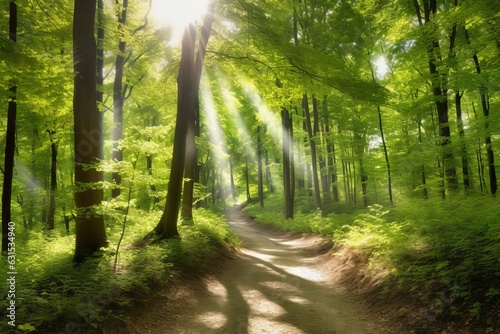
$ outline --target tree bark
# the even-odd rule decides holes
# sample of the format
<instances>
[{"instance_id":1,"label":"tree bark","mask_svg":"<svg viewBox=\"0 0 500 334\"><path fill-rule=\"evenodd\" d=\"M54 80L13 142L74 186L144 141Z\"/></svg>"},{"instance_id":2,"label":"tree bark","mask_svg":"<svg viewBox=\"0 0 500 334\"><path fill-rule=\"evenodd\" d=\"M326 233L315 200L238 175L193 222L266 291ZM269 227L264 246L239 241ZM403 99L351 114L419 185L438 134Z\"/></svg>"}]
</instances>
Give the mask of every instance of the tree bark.
<instances>
[{"instance_id":1,"label":"tree bark","mask_svg":"<svg viewBox=\"0 0 500 334\"><path fill-rule=\"evenodd\" d=\"M291 180L290 156L291 148L290 141L291 143L290 130L290 122L289 113L287 109L283 108L281 112L282 120L282 140L283 162L283 178L284 186L285 208L285 219L293 218L293 202Z\"/></svg>"},{"instance_id":2,"label":"tree bark","mask_svg":"<svg viewBox=\"0 0 500 334\"><path fill-rule=\"evenodd\" d=\"M126 51L126 42L124 39L124 32L127 16L128 0L123 0L122 9L118 16L118 29L120 40L118 46L118 54L115 63L115 77L113 87L113 112L114 116L113 133L113 144L112 159L116 162L122 162L123 158L123 151L119 144L123 134L123 109L125 97L123 89L123 76L125 60L124 56ZM112 179L116 184L112 191L112 197L115 198L119 196L121 192L121 175L119 171L114 171L112 174Z\"/></svg>"},{"instance_id":3,"label":"tree bark","mask_svg":"<svg viewBox=\"0 0 500 334\"><path fill-rule=\"evenodd\" d=\"M186 144L186 156L184 176L184 189L182 203L181 217L188 221L193 219L193 207L194 183L199 181L199 172L197 166L198 156L195 137L200 135L200 119L199 90L203 65L207 46L214 20L214 13L216 0L212 0L209 4L207 14L204 19L198 44L198 51L197 51L193 73L194 81L193 85L195 104L193 110L188 111L188 124Z\"/></svg>"},{"instance_id":4,"label":"tree bark","mask_svg":"<svg viewBox=\"0 0 500 334\"><path fill-rule=\"evenodd\" d=\"M485 141L487 156L488 167L490 186L490 191L492 195L495 195L497 191L497 179L494 159L494 155L489 127L490 121L490 106L487 86L486 88L482 82L479 87L480 91L481 103L483 114L485 121L484 126L486 135L485 136ZM474 62L478 75L481 75L481 69L480 65L479 60L476 53L472 55ZM468 45L470 42L467 30L465 30L465 34Z\"/></svg>"},{"instance_id":5,"label":"tree bark","mask_svg":"<svg viewBox=\"0 0 500 334\"><path fill-rule=\"evenodd\" d=\"M260 207L263 208L264 206L264 201L263 180L263 176L262 155L262 142L261 135L260 126L258 126L257 131L257 154L258 176L258 195Z\"/></svg>"},{"instance_id":6,"label":"tree bark","mask_svg":"<svg viewBox=\"0 0 500 334\"><path fill-rule=\"evenodd\" d=\"M305 114L307 131L311 150L312 168L312 177L314 185L315 204L318 209L321 209L321 198L317 167L317 159L316 144L315 140L313 136L313 130L312 126L310 113L309 108L307 94L303 94L303 106ZM312 111L317 115L317 110L316 112Z\"/></svg>"},{"instance_id":7,"label":"tree bark","mask_svg":"<svg viewBox=\"0 0 500 334\"><path fill-rule=\"evenodd\" d=\"M443 150L444 173L448 184L449 189L454 190L458 189L458 181L454 161L454 156L452 150L450 136L451 138L448 115L447 74L437 68L437 62L441 60L440 45L436 31L436 27L432 27L431 31L428 35L429 39L426 43L428 58L428 64L431 77L433 92L438 117L440 144ZM421 15L420 6L418 0L414 0L414 4L416 9L418 19L420 26L428 26L435 25L430 19L436 15L438 6L435 0L427 0L423 2L424 15L423 20ZM450 38L450 55L452 52L456 29L455 26Z\"/></svg>"},{"instance_id":8,"label":"tree bark","mask_svg":"<svg viewBox=\"0 0 500 334\"><path fill-rule=\"evenodd\" d=\"M96 186L101 179L101 173L94 166L102 157L102 130L96 100L96 44L94 36L94 29L96 5L96 1L86 0L75 0L73 28L73 58L75 75L74 82L74 96L73 100L74 118L75 176L75 204L77 213L76 218L76 240L74 261L80 262L107 244L104 222L102 215L95 211L95 207L100 205L102 200L102 189Z\"/></svg>"},{"instance_id":9,"label":"tree bark","mask_svg":"<svg viewBox=\"0 0 500 334\"><path fill-rule=\"evenodd\" d=\"M177 227L178 218L181 199L186 153L186 141L187 135L189 114L195 109L194 84L194 55L196 32L195 26L191 24L185 28L182 43L182 49L179 73L177 80L178 84L178 95L176 125L175 129L172 162L165 206L159 222L154 230L158 240L175 237L179 235Z\"/></svg>"},{"instance_id":10,"label":"tree bark","mask_svg":"<svg viewBox=\"0 0 500 334\"><path fill-rule=\"evenodd\" d=\"M17 104L16 98L17 94L17 84L13 83L9 90L9 98L7 116L7 124L5 150L4 165L4 174L2 194L2 254L6 254L8 251L8 246L9 242L8 238L9 226L9 222L11 222L11 205L12 189L14 162L15 147ZM18 24L17 11L17 6L14 0L9 2L9 39L14 45L17 41L17 28Z\"/></svg>"},{"instance_id":11,"label":"tree bark","mask_svg":"<svg viewBox=\"0 0 500 334\"><path fill-rule=\"evenodd\" d=\"M47 225L48 229L54 229L55 211L56 206L55 201L55 194L57 187L57 144L52 136L56 133L54 130L48 130L51 142L51 165L50 180L49 203L49 211L47 219Z\"/></svg>"},{"instance_id":12,"label":"tree bark","mask_svg":"<svg viewBox=\"0 0 500 334\"><path fill-rule=\"evenodd\" d=\"M465 141L465 133L462 116L462 110L461 101L463 94L458 91L455 94L455 105L456 109L457 125L460 141L460 152L462 164L462 169L463 181L464 187L466 192L472 188L472 184L470 179L469 170L469 164L467 154L467 149Z\"/></svg>"}]
</instances>

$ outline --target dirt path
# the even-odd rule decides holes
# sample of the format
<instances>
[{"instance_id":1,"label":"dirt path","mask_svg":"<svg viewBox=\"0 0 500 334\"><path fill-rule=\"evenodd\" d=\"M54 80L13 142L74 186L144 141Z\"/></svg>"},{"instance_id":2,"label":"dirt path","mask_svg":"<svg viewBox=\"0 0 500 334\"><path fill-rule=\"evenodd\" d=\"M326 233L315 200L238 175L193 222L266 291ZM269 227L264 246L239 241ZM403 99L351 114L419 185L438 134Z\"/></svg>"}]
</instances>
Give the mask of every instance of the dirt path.
<instances>
[{"instance_id":1,"label":"dirt path","mask_svg":"<svg viewBox=\"0 0 500 334\"><path fill-rule=\"evenodd\" d=\"M228 223L243 241L239 256L228 263L223 270L201 283L182 288L175 293L171 294L135 319L126 330L130 333L167 333L171 334L184 333L217 333L240 334L268 333L273 334L284 333L288 334L311 333L325 334L329 333L352 334L386 333L365 315L361 307L340 286L333 282L327 273L318 265L320 258L318 251L324 243L318 237L305 237L290 235L280 236L254 222L238 209L231 209L228 213Z\"/></svg>"}]
</instances>

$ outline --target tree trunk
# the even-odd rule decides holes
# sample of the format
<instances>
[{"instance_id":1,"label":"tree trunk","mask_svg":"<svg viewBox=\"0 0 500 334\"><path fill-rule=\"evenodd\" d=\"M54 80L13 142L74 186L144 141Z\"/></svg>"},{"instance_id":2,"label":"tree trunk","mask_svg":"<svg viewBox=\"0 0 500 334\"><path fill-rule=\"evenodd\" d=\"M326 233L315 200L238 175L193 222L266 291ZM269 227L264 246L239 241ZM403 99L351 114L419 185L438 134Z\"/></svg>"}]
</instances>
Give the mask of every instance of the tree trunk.
<instances>
[{"instance_id":1,"label":"tree trunk","mask_svg":"<svg viewBox=\"0 0 500 334\"><path fill-rule=\"evenodd\" d=\"M104 39L105 35L104 22L104 0L98 0L98 10L97 39L97 57L96 61L97 69L96 83L97 87L97 99L96 97L97 102L101 127L102 127L104 109L103 111L104 73Z\"/></svg>"},{"instance_id":2,"label":"tree trunk","mask_svg":"<svg viewBox=\"0 0 500 334\"><path fill-rule=\"evenodd\" d=\"M184 176L184 187L182 203L181 217L185 220L189 221L193 219L194 183L199 181L199 172L197 166L198 155L195 138L196 136L200 136L200 116L199 93L202 70L208 42L214 20L214 13L216 1L212 0L209 4L207 12L201 30L193 73L193 91L194 89L193 97L195 101L194 108L187 111L188 123L186 145L186 152Z\"/></svg>"},{"instance_id":3,"label":"tree trunk","mask_svg":"<svg viewBox=\"0 0 500 334\"><path fill-rule=\"evenodd\" d=\"M257 131L257 153L258 175L258 195L260 207L263 208L264 206L264 201L263 182L263 178L262 157L262 142L260 130L260 126L258 126Z\"/></svg>"},{"instance_id":4,"label":"tree trunk","mask_svg":"<svg viewBox=\"0 0 500 334\"><path fill-rule=\"evenodd\" d=\"M154 230L159 240L179 236L177 226L182 190L186 152L186 140L187 136L189 115L195 107L194 84L194 56L196 29L192 24L185 28L182 43L182 49L179 73L177 80L178 84L178 95L176 125L175 129L172 162L165 206L159 222Z\"/></svg>"},{"instance_id":5,"label":"tree trunk","mask_svg":"<svg viewBox=\"0 0 500 334\"><path fill-rule=\"evenodd\" d=\"M283 162L283 178L284 186L285 208L285 219L293 218L293 202L291 182L290 153L291 148L290 141L291 143L290 130L290 122L289 113L287 109L283 108L281 112L282 120L282 140Z\"/></svg>"},{"instance_id":6,"label":"tree trunk","mask_svg":"<svg viewBox=\"0 0 500 334\"><path fill-rule=\"evenodd\" d=\"M247 202L251 200L251 197L249 183L249 175L248 160L245 165L245 172L246 190L246 194Z\"/></svg>"},{"instance_id":7,"label":"tree trunk","mask_svg":"<svg viewBox=\"0 0 500 334\"><path fill-rule=\"evenodd\" d=\"M128 0L123 0L122 9L118 16L118 30L120 39L118 47L119 51L115 63L115 76L113 88L113 111L114 115L113 134L113 144L112 159L116 162L122 162L123 158L123 153L119 143L122 139L123 131L123 109L125 97L123 89L123 76L125 59L124 57L126 49L126 42L124 39L124 32L126 23L128 4ZM121 194L121 175L119 171L114 171L112 174L112 179L116 184L112 191L112 197L115 198Z\"/></svg>"},{"instance_id":8,"label":"tree trunk","mask_svg":"<svg viewBox=\"0 0 500 334\"><path fill-rule=\"evenodd\" d=\"M431 77L433 92L438 117L440 144L443 150L443 165L444 173L450 190L458 190L458 180L455 167L450 137L450 130L448 116L447 74L439 70L436 64L441 60L440 46L435 26L431 26L431 33L427 34L429 37L427 44L428 64ZM427 26L436 25L431 21L431 17L435 17L437 10L437 5L436 0L430 0L424 1L424 21L422 19L418 0L414 0L417 15L420 26L426 25ZM450 35L450 55L452 52L455 34Z\"/></svg>"},{"instance_id":9,"label":"tree trunk","mask_svg":"<svg viewBox=\"0 0 500 334\"><path fill-rule=\"evenodd\" d=\"M96 101L96 45L94 35L94 29L96 5L96 1L84 0L75 0L73 28L73 58L75 75L74 80L74 96L73 100L74 120L75 174L75 204L77 213L76 218L76 240L74 261L80 262L107 244L104 222L102 215L95 211L95 207L100 205L102 200L102 189L94 187L101 181L101 173L95 167L86 168L90 165L96 164L102 157L102 130Z\"/></svg>"},{"instance_id":10,"label":"tree trunk","mask_svg":"<svg viewBox=\"0 0 500 334\"><path fill-rule=\"evenodd\" d=\"M9 89L9 97L7 117L7 123L4 164L4 174L2 194L2 254L7 254L9 247L9 242L8 238L9 228L9 224L11 221L11 202L14 162L15 146L16 126L17 104L16 98L17 94L17 85L14 82ZM15 44L17 40L17 28L18 24L17 15L17 6L14 0L9 2L9 40Z\"/></svg>"},{"instance_id":11,"label":"tree trunk","mask_svg":"<svg viewBox=\"0 0 500 334\"><path fill-rule=\"evenodd\" d=\"M455 94L455 101L457 122L457 126L459 134L460 142L460 152L462 164L462 170L464 187L466 192L470 190L472 186L469 174L469 164L467 154L467 150L465 140L465 133L462 116L462 110L461 101L463 93L462 94L458 90Z\"/></svg>"},{"instance_id":12,"label":"tree trunk","mask_svg":"<svg viewBox=\"0 0 500 334\"><path fill-rule=\"evenodd\" d=\"M315 140L313 136L313 130L311 122L311 118L309 108L307 94L303 94L303 106L305 114L307 131L311 150L312 166L312 177L314 185L315 204L318 209L321 209L321 198L317 167L317 159L316 144ZM314 112L314 114L317 114L317 108ZM313 109L316 104L313 103ZM313 101L315 100L313 96Z\"/></svg>"},{"instance_id":13,"label":"tree trunk","mask_svg":"<svg viewBox=\"0 0 500 334\"><path fill-rule=\"evenodd\" d=\"M53 136L56 132L53 130L48 130L51 142L51 167L50 180L49 203L49 211L47 219L47 225L48 229L54 229L55 207L56 209L55 200L55 194L57 187L57 143L54 141Z\"/></svg>"},{"instance_id":14,"label":"tree trunk","mask_svg":"<svg viewBox=\"0 0 500 334\"><path fill-rule=\"evenodd\" d=\"M428 188L427 190L426 176L425 163L426 162L422 161L421 170L421 178L422 194L424 199L428 199ZM421 120L419 120L418 125L418 140L421 147L422 147L423 143L422 138L422 127Z\"/></svg>"},{"instance_id":15,"label":"tree trunk","mask_svg":"<svg viewBox=\"0 0 500 334\"><path fill-rule=\"evenodd\" d=\"M480 90L481 104L485 121L484 126L486 135L485 138L485 142L487 155L488 167L490 186L490 191L492 195L495 195L497 191L497 179L494 160L494 155L489 127L490 121L490 106L487 86L486 88L482 82L479 88ZM474 53L473 58L477 73L481 76L481 69L480 65L479 60L476 53ZM465 34L468 45L470 42L467 30L465 30Z\"/></svg>"},{"instance_id":16,"label":"tree trunk","mask_svg":"<svg viewBox=\"0 0 500 334\"><path fill-rule=\"evenodd\" d=\"M293 121L292 112L289 112L289 119L288 124L289 122L290 150L290 175L291 197L292 210L291 208L292 215L294 211L295 195L295 167L294 138Z\"/></svg>"},{"instance_id":17,"label":"tree trunk","mask_svg":"<svg viewBox=\"0 0 500 334\"><path fill-rule=\"evenodd\" d=\"M231 159L229 159L230 178L230 180L231 195L234 201L235 201L237 196L236 188L234 180L233 168L233 164Z\"/></svg>"}]
</instances>

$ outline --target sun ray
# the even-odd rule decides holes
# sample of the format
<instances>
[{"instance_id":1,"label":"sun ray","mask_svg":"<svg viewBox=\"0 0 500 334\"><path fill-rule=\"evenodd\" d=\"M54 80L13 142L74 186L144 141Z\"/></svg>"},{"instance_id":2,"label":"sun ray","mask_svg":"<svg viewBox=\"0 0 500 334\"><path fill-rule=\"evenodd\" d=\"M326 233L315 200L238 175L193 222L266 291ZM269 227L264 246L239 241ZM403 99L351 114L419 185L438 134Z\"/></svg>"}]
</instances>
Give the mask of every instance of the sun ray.
<instances>
[{"instance_id":1,"label":"sun ray","mask_svg":"<svg viewBox=\"0 0 500 334\"><path fill-rule=\"evenodd\" d=\"M200 90L201 96L202 106L201 110L203 111L207 130L211 144L211 153L217 167L222 172L222 186L225 194L230 194L230 173L228 169L229 163L229 156L227 150L227 144L223 135L223 131L217 113L214 100L213 93L210 86L210 82L205 72L203 72L201 80Z\"/></svg>"}]
</instances>

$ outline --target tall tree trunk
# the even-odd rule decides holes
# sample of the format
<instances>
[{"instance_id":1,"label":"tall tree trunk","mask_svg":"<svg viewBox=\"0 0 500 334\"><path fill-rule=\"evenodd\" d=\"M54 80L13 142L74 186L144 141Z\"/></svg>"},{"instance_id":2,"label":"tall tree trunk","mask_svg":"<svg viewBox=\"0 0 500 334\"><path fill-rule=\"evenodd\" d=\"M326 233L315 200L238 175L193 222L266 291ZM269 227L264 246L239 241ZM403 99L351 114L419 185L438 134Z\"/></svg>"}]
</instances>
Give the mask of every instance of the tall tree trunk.
<instances>
[{"instance_id":1,"label":"tall tree trunk","mask_svg":"<svg viewBox=\"0 0 500 334\"><path fill-rule=\"evenodd\" d=\"M414 0L417 16L420 26L425 26L430 27L430 33L425 35L428 36L427 47L429 72L431 75L432 86L438 118L440 143L438 144L442 147L443 153L443 170L450 190L458 190L458 180L456 172L450 138L451 136L448 117L447 74L437 68L437 64L441 59L440 46L436 30L435 23L430 20L436 16L438 6L435 0L427 0L423 2L424 18L422 19L420 7L418 0ZM456 26L450 36L450 50L449 54L452 54L453 45L456 32Z\"/></svg>"},{"instance_id":2,"label":"tall tree trunk","mask_svg":"<svg viewBox=\"0 0 500 334\"><path fill-rule=\"evenodd\" d=\"M457 125L460 141L460 152L462 164L462 170L464 187L466 192L472 188L469 172L469 165L465 140L465 133L462 116L462 108L461 101L463 94L458 91L455 94L455 103L456 109Z\"/></svg>"},{"instance_id":3,"label":"tall tree trunk","mask_svg":"<svg viewBox=\"0 0 500 334\"><path fill-rule=\"evenodd\" d=\"M194 62L196 30L195 26L191 24L185 28L182 43L182 49L179 73L177 80L178 84L178 95L176 125L175 129L172 162L165 206L159 222L154 230L159 240L179 236L177 225L181 199L186 153L186 140L187 136L189 115L195 107L194 84Z\"/></svg>"},{"instance_id":4,"label":"tall tree trunk","mask_svg":"<svg viewBox=\"0 0 500 334\"><path fill-rule=\"evenodd\" d=\"M421 178L422 194L424 199L428 199L428 192L426 180L426 174L425 163L422 158L421 173ZM420 120L419 119L418 126L418 140L421 147L422 147L423 143L422 136L422 125Z\"/></svg>"},{"instance_id":5,"label":"tall tree trunk","mask_svg":"<svg viewBox=\"0 0 500 334\"><path fill-rule=\"evenodd\" d=\"M123 132L123 109L125 97L123 89L123 77L125 58L124 58L126 49L125 32L124 32L126 23L128 4L128 0L123 0L122 9L118 16L118 29L120 41L118 47L118 54L115 63L115 76L113 88L113 110L114 114L113 135L113 144L112 159L117 162L122 162L123 158L123 153L119 142L122 138ZM114 171L112 174L112 179L116 184L112 191L112 197L114 198L120 195L121 191L121 175L119 171Z\"/></svg>"},{"instance_id":6,"label":"tall tree trunk","mask_svg":"<svg viewBox=\"0 0 500 334\"><path fill-rule=\"evenodd\" d=\"M284 107L281 112L282 120L282 140L283 162L283 178L284 186L285 208L285 219L293 218L293 199L292 195L290 159L291 148L290 125L289 111Z\"/></svg>"},{"instance_id":7,"label":"tall tree trunk","mask_svg":"<svg viewBox=\"0 0 500 334\"><path fill-rule=\"evenodd\" d=\"M100 113L100 119L101 125L103 118L103 105L104 65L104 39L105 35L104 22L104 0L98 0L98 10L97 17L98 15L97 34L97 57L96 61L97 69L96 83L97 87L97 99L98 109Z\"/></svg>"},{"instance_id":8,"label":"tall tree trunk","mask_svg":"<svg viewBox=\"0 0 500 334\"><path fill-rule=\"evenodd\" d=\"M367 207L368 205L368 195L367 190L368 176L366 175L366 171L364 167L363 156L361 156L360 160L359 160L361 180L362 192L363 203L364 207Z\"/></svg>"},{"instance_id":9,"label":"tall tree trunk","mask_svg":"<svg viewBox=\"0 0 500 334\"><path fill-rule=\"evenodd\" d=\"M57 144L53 137L56 131L52 130L48 130L51 142L51 165L50 180L49 203L49 211L47 219L47 225L48 229L54 229L55 210L56 206L55 201L55 194L57 187Z\"/></svg>"},{"instance_id":10,"label":"tall tree trunk","mask_svg":"<svg viewBox=\"0 0 500 334\"><path fill-rule=\"evenodd\" d=\"M261 130L260 132L261 127L259 126L258 125L257 132L257 154L258 176L258 195L260 207L263 208L264 206L264 201L263 180L263 176L262 155L262 149L263 151L262 145Z\"/></svg>"},{"instance_id":11,"label":"tall tree trunk","mask_svg":"<svg viewBox=\"0 0 500 334\"><path fill-rule=\"evenodd\" d=\"M321 209L321 198L317 167L317 159L316 144L315 140L313 136L313 131L310 114L307 94L303 94L303 106L305 114L306 120L306 124L309 141L311 151L312 165L312 177L314 185L315 204L318 209ZM315 104L313 102L313 109ZM316 110L315 114L318 112Z\"/></svg>"},{"instance_id":12,"label":"tall tree trunk","mask_svg":"<svg viewBox=\"0 0 500 334\"><path fill-rule=\"evenodd\" d=\"M5 150L4 165L4 174L2 194L2 254L6 254L9 248L8 246L9 242L8 240L9 224L11 221L11 205L12 189L14 162L16 127L17 103L16 99L17 95L17 83L11 83L11 87L9 89L9 98L7 116L7 124ZM18 24L17 15L17 6L14 0L11 0L9 4L9 39L14 45L17 41L17 28Z\"/></svg>"},{"instance_id":13,"label":"tall tree trunk","mask_svg":"<svg viewBox=\"0 0 500 334\"><path fill-rule=\"evenodd\" d=\"M245 168L245 172L246 190L246 194L247 202L251 200L251 197L249 183L249 174L248 161L246 161Z\"/></svg>"},{"instance_id":14,"label":"tall tree trunk","mask_svg":"<svg viewBox=\"0 0 500 334\"><path fill-rule=\"evenodd\" d=\"M214 13L216 1L212 0L209 4L207 14L204 20L200 35L193 73L194 81L193 85L195 104L193 109L188 111L188 124L186 144L186 152L184 176L184 187L182 203L181 217L185 220L189 221L193 219L194 183L199 181L198 162L197 164L198 156L195 137L200 135L200 114L199 93L202 70L208 42L214 20Z\"/></svg>"},{"instance_id":15,"label":"tall tree trunk","mask_svg":"<svg viewBox=\"0 0 500 334\"><path fill-rule=\"evenodd\" d=\"M339 198L337 182L336 164L335 147L333 138L333 134L330 129L330 123L328 107L326 96L323 102L323 111L325 120L324 123L324 127L325 137L327 156L327 160L326 164L328 172L329 178L329 182L332 186L333 198L335 202L339 202Z\"/></svg>"},{"instance_id":16,"label":"tall tree trunk","mask_svg":"<svg viewBox=\"0 0 500 334\"><path fill-rule=\"evenodd\" d=\"M481 104L485 121L484 126L486 135L485 136L485 142L487 155L488 167L490 186L490 191L492 195L495 195L497 191L497 179L494 160L494 155L491 138L489 126L490 122L490 106L488 94L488 90L482 82L480 85L480 90ZM480 65L479 60L476 53L474 53L473 58L477 73L481 76L481 69ZM470 42L467 29L465 32L466 39L468 44L470 44Z\"/></svg>"},{"instance_id":17,"label":"tall tree trunk","mask_svg":"<svg viewBox=\"0 0 500 334\"><path fill-rule=\"evenodd\" d=\"M233 164L231 159L229 159L230 178L230 183L231 195L234 201L235 200L236 200L237 195L235 183L234 178L233 168Z\"/></svg>"},{"instance_id":18,"label":"tall tree trunk","mask_svg":"<svg viewBox=\"0 0 500 334\"><path fill-rule=\"evenodd\" d=\"M295 180L295 155L294 151L295 149L294 140L293 119L292 112L289 112L289 119L288 124L289 122L290 150L290 182L291 190L290 188L291 195L292 213L294 212L295 194L296 185Z\"/></svg>"},{"instance_id":19,"label":"tall tree trunk","mask_svg":"<svg viewBox=\"0 0 500 334\"><path fill-rule=\"evenodd\" d=\"M383 123L383 122L380 105L377 106L378 117L379 129L383 147L385 160L386 162L387 173L388 185L388 193L389 201L391 205L393 204L392 185L391 169L386 142L385 139ZM376 83L376 78L373 69L370 62L370 69L373 82Z\"/></svg>"},{"instance_id":20,"label":"tall tree trunk","mask_svg":"<svg viewBox=\"0 0 500 334\"><path fill-rule=\"evenodd\" d=\"M76 241L74 259L78 263L107 244L103 216L95 211L95 206L100 206L102 199L102 189L96 189L95 185L101 180L101 173L95 167L87 168L102 159L102 130L96 100L96 44L94 36L94 29L96 5L96 1L86 0L75 0L73 28L73 61L75 74L74 79L74 96L73 101L74 121L75 173L75 204L77 213L76 218Z\"/></svg>"}]
</instances>

